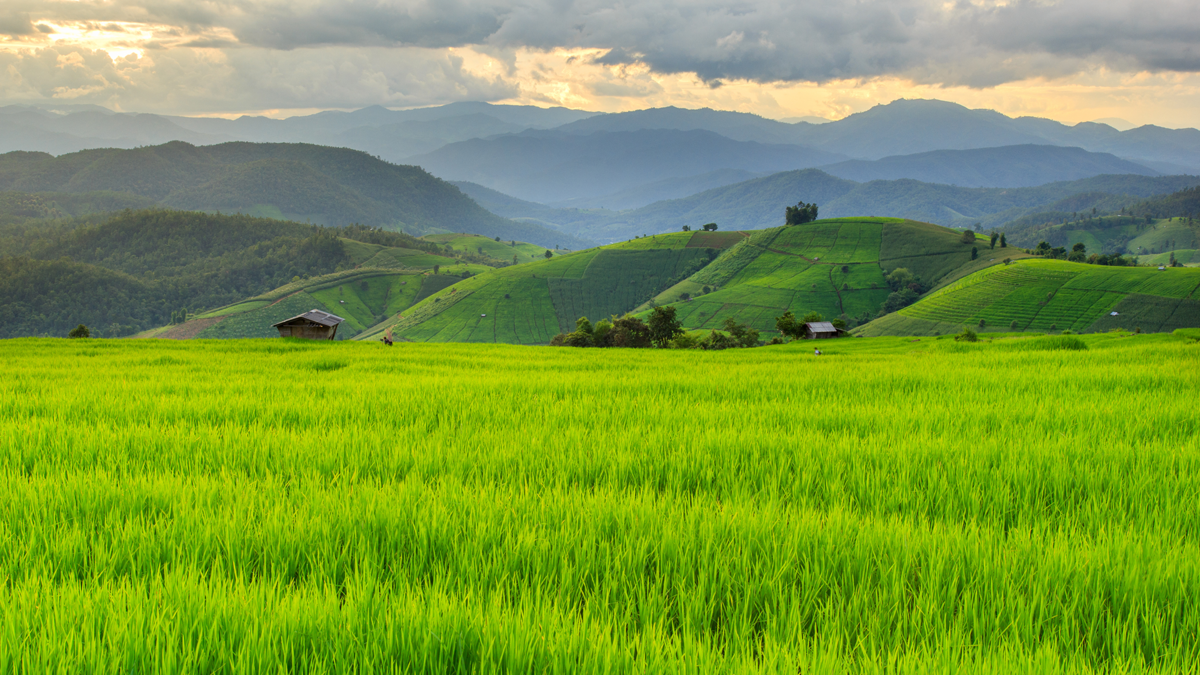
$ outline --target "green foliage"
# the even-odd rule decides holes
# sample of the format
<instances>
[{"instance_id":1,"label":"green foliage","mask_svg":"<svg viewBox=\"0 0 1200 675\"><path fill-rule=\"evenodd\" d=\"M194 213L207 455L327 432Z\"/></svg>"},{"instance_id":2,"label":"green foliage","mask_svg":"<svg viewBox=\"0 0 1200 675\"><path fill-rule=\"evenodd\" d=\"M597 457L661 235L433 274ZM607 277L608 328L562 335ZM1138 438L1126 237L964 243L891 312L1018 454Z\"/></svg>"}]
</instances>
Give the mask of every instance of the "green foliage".
<instances>
[{"instance_id":1,"label":"green foliage","mask_svg":"<svg viewBox=\"0 0 1200 675\"><path fill-rule=\"evenodd\" d=\"M978 338L977 334L969 328L964 327L960 333L955 336L955 341L977 342Z\"/></svg>"},{"instance_id":2,"label":"green foliage","mask_svg":"<svg viewBox=\"0 0 1200 675\"><path fill-rule=\"evenodd\" d=\"M67 335L68 338L91 338L91 333L87 326L81 323L69 331Z\"/></svg>"},{"instance_id":3,"label":"green foliage","mask_svg":"<svg viewBox=\"0 0 1200 675\"><path fill-rule=\"evenodd\" d=\"M662 348L666 347L669 342L684 332L680 322L677 318L675 306L654 307L649 315L647 323L650 333L650 341L655 347Z\"/></svg>"},{"instance_id":4,"label":"green foliage","mask_svg":"<svg viewBox=\"0 0 1200 675\"><path fill-rule=\"evenodd\" d=\"M788 206L785 210L785 225L799 225L817 220L818 214L818 206L814 203L805 203L802 201L795 206Z\"/></svg>"},{"instance_id":5,"label":"green foliage","mask_svg":"<svg viewBox=\"0 0 1200 675\"><path fill-rule=\"evenodd\" d=\"M800 339L803 335L803 321L798 321L790 309L781 316L777 317L775 327L780 334L791 339Z\"/></svg>"},{"instance_id":6,"label":"green foliage","mask_svg":"<svg viewBox=\"0 0 1200 675\"><path fill-rule=\"evenodd\" d=\"M702 230L705 232L715 232L718 228L717 222L716 224L711 222L703 225Z\"/></svg>"}]
</instances>

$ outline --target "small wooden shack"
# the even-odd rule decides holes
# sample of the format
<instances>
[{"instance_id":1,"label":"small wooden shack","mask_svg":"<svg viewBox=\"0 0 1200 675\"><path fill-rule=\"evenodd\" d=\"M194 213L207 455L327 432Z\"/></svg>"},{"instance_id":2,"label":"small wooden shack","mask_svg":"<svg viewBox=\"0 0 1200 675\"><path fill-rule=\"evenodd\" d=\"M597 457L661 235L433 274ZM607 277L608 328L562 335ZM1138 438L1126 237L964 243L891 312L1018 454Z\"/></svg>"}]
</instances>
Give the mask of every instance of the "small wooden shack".
<instances>
[{"instance_id":1,"label":"small wooden shack","mask_svg":"<svg viewBox=\"0 0 1200 675\"><path fill-rule=\"evenodd\" d=\"M338 326L345 319L321 310L314 309L307 312L272 325L279 331L281 337L293 337L298 338L334 340Z\"/></svg>"},{"instance_id":2,"label":"small wooden shack","mask_svg":"<svg viewBox=\"0 0 1200 675\"><path fill-rule=\"evenodd\" d=\"M827 339L840 337L841 333L831 322L809 322L804 324L803 335L804 339Z\"/></svg>"}]
</instances>

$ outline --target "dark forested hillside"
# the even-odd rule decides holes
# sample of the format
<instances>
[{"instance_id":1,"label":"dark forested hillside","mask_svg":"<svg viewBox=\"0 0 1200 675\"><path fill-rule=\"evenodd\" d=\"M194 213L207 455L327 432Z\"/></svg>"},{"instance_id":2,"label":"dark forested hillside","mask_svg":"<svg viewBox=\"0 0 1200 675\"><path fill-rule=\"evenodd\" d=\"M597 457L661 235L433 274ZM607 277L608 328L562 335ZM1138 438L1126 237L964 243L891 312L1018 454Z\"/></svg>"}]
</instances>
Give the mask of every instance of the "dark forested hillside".
<instances>
[{"instance_id":1,"label":"dark forested hillside","mask_svg":"<svg viewBox=\"0 0 1200 675\"><path fill-rule=\"evenodd\" d=\"M241 212L326 225L360 224L419 233L434 231L467 232L574 249L589 243L534 223L515 223L487 211L452 186L417 167L389 164L360 151L303 144L227 143L199 148L180 141L127 150L111 149L88 150L56 157L43 153L17 152L0 155L0 192L79 194L102 192L117 195L113 201L140 199L167 206L212 212Z\"/></svg>"},{"instance_id":2,"label":"dark forested hillside","mask_svg":"<svg viewBox=\"0 0 1200 675\"><path fill-rule=\"evenodd\" d=\"M0 286L0 337L31 335L60 335L82 322L109 336L119 336L167 323L176 310L219 307L286 284L295 279L326 274L353 266L345 240L428 253L444 253L443 247L402 234L361 227L332 228L239 215L222 215L162 210L125 211L102 221L89 218L39 227L0 225L0 248L4 253Z\"/></svg>"}]
</instances>

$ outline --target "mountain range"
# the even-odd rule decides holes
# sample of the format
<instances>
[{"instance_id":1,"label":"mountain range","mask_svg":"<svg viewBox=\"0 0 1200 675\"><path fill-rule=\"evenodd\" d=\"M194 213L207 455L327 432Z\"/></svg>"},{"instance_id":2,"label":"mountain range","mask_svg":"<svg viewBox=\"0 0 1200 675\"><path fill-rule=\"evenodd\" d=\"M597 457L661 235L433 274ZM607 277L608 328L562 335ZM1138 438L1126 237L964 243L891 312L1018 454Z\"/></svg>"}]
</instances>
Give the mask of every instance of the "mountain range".
<instances>
[{"instance_id":1,"label":"mountain range","mask_svg":"<svg viewBox=\"0 0 1200 675\"><path fill-rule=\"evenodd\" d=\"M463 192L492 212L511 218L550 226L600 241L620 241L642 235L678 231L687 226L694 229L713 221L723 230L750 230L778 226L784 221L784 207L801 201L818 203L821 217L845 217L872 216L904 218L948 226L996 228L1023 216L1060 208L1062 200L1074 200L1074 211L1102 204L1113 210L1153 197L1200 185L1200 176L1099 175L1083 179L1022 188L972 188L905 179L859 182L837 177L816 168L778 173L708 190L684 198L660 201L638 209L623 212L560 208L520 200L473 183L455 182Z\"/></svg>"},{"instance_id":2,"label":"mountain range","mask_svg":"<svg viewBox=\"0 0 1200 675\"><path fill-rule=\"evenodd\" d=\"M127 150L115 149L86 150L57 157L38 152L12 152L0 156L0 191L56 194L107 193L137 197L163 207L198 211L244 213L332 226L356 224L415 233L461 231L566 248L584 248L591 242L536 224L511 221L485 210L454 187L417 167L390 164L356 150L301 144L259 144L238 142L198 147L178 141L162 145Z\"/></svg>"}]
</instances>

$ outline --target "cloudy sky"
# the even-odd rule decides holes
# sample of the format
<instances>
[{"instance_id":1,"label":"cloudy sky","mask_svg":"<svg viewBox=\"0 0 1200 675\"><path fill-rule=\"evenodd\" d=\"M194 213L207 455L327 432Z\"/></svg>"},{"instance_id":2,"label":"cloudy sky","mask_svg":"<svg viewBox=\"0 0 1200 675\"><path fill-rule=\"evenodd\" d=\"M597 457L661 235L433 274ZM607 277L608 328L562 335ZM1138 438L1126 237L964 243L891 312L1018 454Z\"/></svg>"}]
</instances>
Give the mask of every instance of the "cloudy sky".
<instances>
[{"instance_id":1,"label":"cloudy sky","mask_svg":"<svg viewBox=\"0 0 1200 675\"><path fill-rule=\"evenodd\" d=\"M834 119L900 98L937 98L1014 115L1036 115L1068 122L1114 118L1173 127L1200 125L1200 3L1194 0L552 0L4 0L0 5L0 102L97 103L117 110L210 115L261 113L282 116L321 109L349 109L378 104L400 109L470 99L615 111L669 105L739 110L776 118L812 116Z\"/></svg>"}]
</instances>

